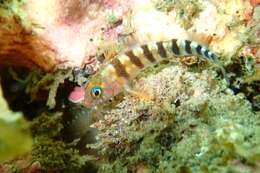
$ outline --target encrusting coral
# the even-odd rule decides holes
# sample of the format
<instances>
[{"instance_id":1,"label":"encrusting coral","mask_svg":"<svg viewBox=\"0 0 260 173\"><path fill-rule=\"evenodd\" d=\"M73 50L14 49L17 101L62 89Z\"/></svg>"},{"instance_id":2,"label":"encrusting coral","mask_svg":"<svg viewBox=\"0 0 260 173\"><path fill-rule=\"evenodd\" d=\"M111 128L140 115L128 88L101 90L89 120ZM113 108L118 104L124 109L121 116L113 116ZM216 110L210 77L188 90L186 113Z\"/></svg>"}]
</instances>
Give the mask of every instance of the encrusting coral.
<instances>
[{"instance_id":1,"label":"encrusting coral","mask_svg":"<svg viewBox=\"0 0 260 173\"><path fill-rule=\"evenodd\" d=\"M98 172L213 172L221 172L230 171L237 172L238 170L255 172L259 171L259 119L259 114L253 113L249 102L239 95L235 96L222 83L215 80L216 74L209 70L198 73L189 72L186 68L178 66L171 66L154 75L150 75L146 78L142 78L136 83L135 87L143 93L144 98L138 98L127 96L117 107L106 113L104 119L93 125L101 131L97 138L98 143L90 146L97 149L103 158L103 164ZM152 100L142 100L148 98Z\"/></svg>"}]
</instances>

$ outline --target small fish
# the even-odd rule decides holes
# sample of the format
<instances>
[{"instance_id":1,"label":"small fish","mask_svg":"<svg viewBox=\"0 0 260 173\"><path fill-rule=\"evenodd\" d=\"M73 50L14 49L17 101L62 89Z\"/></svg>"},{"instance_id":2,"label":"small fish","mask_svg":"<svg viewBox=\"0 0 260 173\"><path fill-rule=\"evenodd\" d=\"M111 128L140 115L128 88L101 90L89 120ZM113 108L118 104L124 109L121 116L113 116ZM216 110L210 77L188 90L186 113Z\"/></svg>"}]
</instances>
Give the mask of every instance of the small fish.
<instances>
[{"instance_id":1,"label":"small fish","mask_svg":"<svg viewBox=\"0 0 260 173\"><path fill-rule=\"evenodd\" d=\"M224 68L217 56L206 47L201 45L194 41L179 39L174 39L167 41L151 42L147 44L139 46L125 52L125 53L118 55L110 61L100 68L99 72L92 76L89 81L85 89L85 97L84 102L87 107L93 107L98 105L104 102L109 100L129 87L128 83L136 77L141 70L153 64L155 64L163 60L174 57L181 57L194 55L199 56L212 61L220 67L224 77L228 82Z\"/></svg>"}]
</instances>

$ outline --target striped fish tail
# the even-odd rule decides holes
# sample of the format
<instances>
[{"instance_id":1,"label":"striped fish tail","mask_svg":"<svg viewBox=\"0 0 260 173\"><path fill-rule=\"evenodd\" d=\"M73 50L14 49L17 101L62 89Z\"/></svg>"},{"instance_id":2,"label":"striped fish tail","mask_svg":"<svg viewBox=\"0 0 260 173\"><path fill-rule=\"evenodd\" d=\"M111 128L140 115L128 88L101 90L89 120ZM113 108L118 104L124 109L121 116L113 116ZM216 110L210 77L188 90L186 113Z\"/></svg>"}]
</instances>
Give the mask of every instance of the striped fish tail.
<instances>
[{"instance_id":1,"label":"striped fish tail","mask_svg":"<svg viewBox=\"0 0 260 173\"><path fill-rule=\"evenodd\" d=\"M202 57L206 59L213 60L217 56L212 52L206 47L201 45L198 43L194 41L178 39L173 39L171 40L172 48L172 52L177 56L191 56L193 55Z\"/></svg>"},{"instance_id":2,"label":"striped fish tail","mask_svg":"<svg viewBox=\"0 0 260 173\"><path fill-rule=\"evenodd\" d=\"M217 55L213 53L212 60L212 61L218 65L220 69L224 79L225 79L226 82L229 87L230 85L230 81L228 77L225 69L223 64L219 59Z\"/></svg>"},{"instance_id":3,"label":"striped fish tail","mask_svg":"<svg viewBox=\"0 0 260 173\"><path fill-rule=\"evenodd\" d=\"M205 58L205 59L209 60L218 65L221 71L224 78L228 85L230 84L229 80L226 74L223 63L221 62L216 54L211 51L206 47L194 41L187 40L173 39L172 38L171 43L172 51L175 56L191 56L193 55Z\"/></svg>"}]
</instances>

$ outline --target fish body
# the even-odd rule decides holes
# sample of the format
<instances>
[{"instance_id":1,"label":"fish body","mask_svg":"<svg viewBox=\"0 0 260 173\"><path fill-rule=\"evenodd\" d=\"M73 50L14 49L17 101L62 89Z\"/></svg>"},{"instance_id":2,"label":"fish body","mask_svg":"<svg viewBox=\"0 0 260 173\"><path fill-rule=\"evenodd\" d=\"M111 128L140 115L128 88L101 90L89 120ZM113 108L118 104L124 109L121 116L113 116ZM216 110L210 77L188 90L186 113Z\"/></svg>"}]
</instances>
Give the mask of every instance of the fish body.
<instances>
[{"instance_id":1,"label":"fish body","mask_svg":"<svg viewBox=\"0 0 260 173\"><path fill-rule=\"evenodd\" d=\"M141 70L151 65L170 58L174 57L195 56L199 56L214 62L214 63L218 64L221 69L224 76L225 76L225 71L216 54L215 54L206 47L194 41L179 39L173 39L167 41L151 42L147 44L139 46L120 54L115 57L110 61L100 68L99 72L98 72L90 78L85 90L85 98L84 102L87 107L92 107L104 102L112 98L116 95L123 91L127 84L132 80L139 74Z\"/></svg>"}]
</instances>

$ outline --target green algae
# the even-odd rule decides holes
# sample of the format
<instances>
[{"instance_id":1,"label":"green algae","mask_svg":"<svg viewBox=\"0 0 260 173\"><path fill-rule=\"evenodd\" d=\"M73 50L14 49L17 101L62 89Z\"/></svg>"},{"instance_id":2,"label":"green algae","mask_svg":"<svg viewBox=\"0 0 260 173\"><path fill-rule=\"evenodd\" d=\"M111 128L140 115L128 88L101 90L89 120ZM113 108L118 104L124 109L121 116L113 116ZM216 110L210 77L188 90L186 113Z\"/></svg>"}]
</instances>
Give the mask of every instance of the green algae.
<instances>
[{"instance_id":1,"label":"green algae","mask_svg":"<svg viewBox=\"0 0 260 173\"><path fill-rule=\"evenodd\" d=\"M39 92L42 90L46 90L49 88L47 88L53 79L53 75L51 74L46 73L39 69L35 69L31 71L31 72L24 76L18 75L18 72L17 72L11 68L10 69L9 67L8 72L15 81L16 81L23 86L25 86L24 90L25 94L29 95L30 97L30 102L32 102L36 100Z\"/></svg>"},{"instance_id":2,"label":"green algae","mask_svg":"<svg viewBox=\"0 0 260 173\"><path fill-rule=\"evenodd\" d=\"M31 129L33 134L34 140L32 155L34 161L39 161L41 164L43 170L53 170L65 172L71 172L79 169L85 165L90 158L86 155L80 155L78 150L74 147L78 144L78 140L75 140L69 143L64 142L61 137L61 130L63 129L62 118L62 113L43 113L43 114L34 120L33 120Z\"/></svg>"},{"instance_id":3,"label":"green algae","mask_svg":"<svg viewBox=\"0 0 260 173\"><path fill-rule=\"evenodd\" d=\"M24 27L28 27L32 25L31 24L27 18L27 14L25 10L21 7L24 5L25 1L26 0L2 0L4 1L0 1L0 18L9 19L15 18L18 21L16 22L20 22ZM3 24L0 27L2 27L9 30L12 30L12 26L7 23Z\"/></svg>"},{"instance_id":4,"label":"green algae","mask_svg":"<svg viewBox=\"0 0 260 173\"><path fill-rule=\"evenodd\" d=\"M39 69L35 69L26 75L20 76L13 69L9 68L8 71L13 79L19 83L19 85L25 86L23 91L25 94L30 96L30 102L32 102L38 99L40 93L44 91L48 92L48 97L46 103L47 106L51 109L53 109L56 105L56 96L58 88L63 84L66 79L73 79L72 71L71 69L61 70L56 71L58 72L52 73L47 73Z\"/></svg>"},{"instance_id":5,"label":"green algae","mask_svg":"<svg viewBox=\"0 0 260 173\"><path fill-rule=\"evenodd\" d=\"M60 85L64 83L65 79L68 79L72 74L72 70L70 69L66 70L59 70L56 74L55 72L54 77L51 85L49 85L50 89L49 91L49 95L46 105L49 106L50 109L54 108L56 104L55 98L56 96L57 90Z\"/></svg>"},{"instance_id":6,"label":"green algae","mask_svg":"<svg viewBox=\"0 0 260 173\"><path fill-rule=\"evenodd\" d=\"M39 162L41 166L40 169L45 171L53 170L65 172L72 172L88 165L88 161L94 159L85 154L83 156L76 147L80 139L74 138L70 141L64 140L65 136L64 131L64 119L62 111L66 112L66 110L70 107L62 108L56 102L60 102L60 98L57 98L58 88L64 85L65 80L76 82L78 81L73 77L71 69L65 70L59 70L54 73L46 73L39 69L35 69L30 72L9 69L2 73L5 80L6 89L11 90L11 102L18 99L22 95L24 98L24 102L18 103L23 105L22 107L14 103L12 105L16 105L16 109L19 108L24 112L29 112L33 115L26 116L31 119L30 124L30 129L32 134L33 142L31 145L32 150L30 154L32 157L31 163ZM9 166L14 167L18 167L14 164L10 163ZM10 92L6 91L6 97L9 97ZM81 111L75 108L74 111L79 112ZM32 106L36 109L31 111L31 107ZM61 97L66 97L66 94ZM36 102L37 107L34 107ZM72 122L75 117L72 117ZM58 109L60 113L56 112ZM21 168L17 168L18 171ZM61 98L65 100L66 98Z\"/></svg>"},{"instance_id":7,"label":"green algae","mask_svg":"<svg viewBox=\"0 0 260 173\"><path fill-rule=\"evenodd\" d=\"M114 11L110 10L112 11L108 11L106 17L107 15L107 22L110 23L108 24L112 26L114 24L118 21L118 19Z\"/></svg>"},{"instance_id":8,"label":"green algae","mask_svg":"<svg viewBox=\"0 0 260 173\"><path fill-rule=\"evenodd\" d=\"M27 121L25 121L21 112L14 112L10 111L8 107L6 102L4 100L2 94L2 90L0 90L0 112L1 110L0 117L0 128L1 132L0 137L0 162L1 162L13 159L18 156L28 153L31 149L32 145L32 140L29 131L29 125Z\"/></svg>"}]
</instances>

